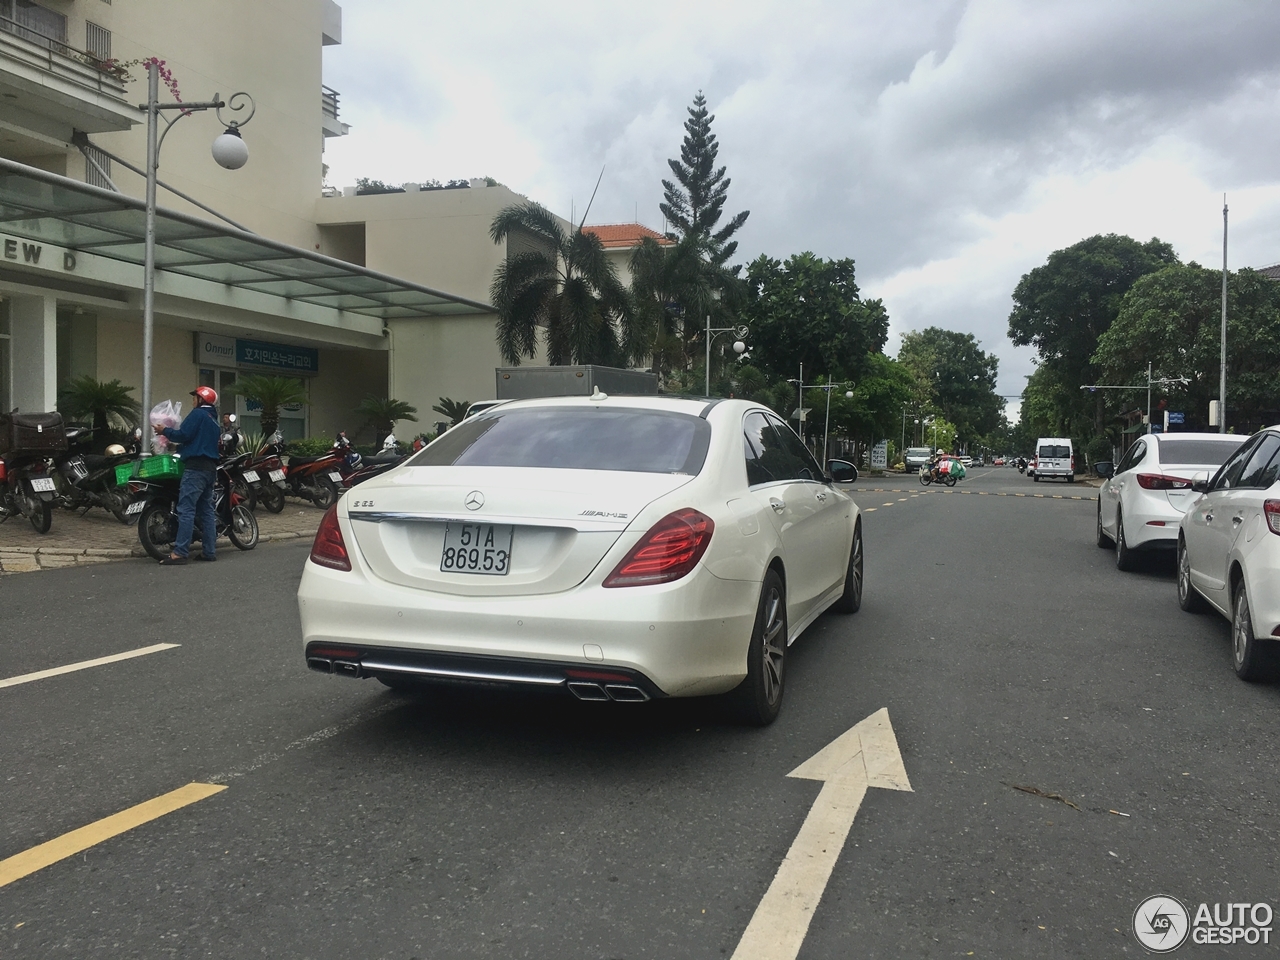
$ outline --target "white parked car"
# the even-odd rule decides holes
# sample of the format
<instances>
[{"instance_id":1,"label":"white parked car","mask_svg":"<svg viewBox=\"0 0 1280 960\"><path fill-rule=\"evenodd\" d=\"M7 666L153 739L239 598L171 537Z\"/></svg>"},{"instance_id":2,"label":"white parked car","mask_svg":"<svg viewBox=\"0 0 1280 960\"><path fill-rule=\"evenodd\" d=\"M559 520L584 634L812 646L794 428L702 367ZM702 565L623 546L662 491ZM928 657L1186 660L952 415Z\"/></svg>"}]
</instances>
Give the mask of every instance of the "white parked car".
<instances>
[{"instance_id":1,"label":"white parked car","mask_svg":"<svg viewBox=\"0 0 1280 960\"><path fill-rule=\"evenodd\" d=\"M1280 425L1253 434L1222 466L1210 481L1196 481L1195 492L1202 493L1181 520L1177 550L1177 585L1180 607L1191 612L1208 604L1230 620L1236 673L1244 680L1272 680L1280 676L1280 608Z\"/></svg>"},{"instance_id":2,"label":"white parked car","mask_svg":"<svg viewBox=\"0 0 1280 960\"><path fill-rule=\"evenodd\" d=\"M583 700L638 701L666 697L731 693L744 719L764 725L775 718L782 700L787 646L828 607L852 613L861 605L864 560L859 510L838 482L852 478L852 465L833 460L831 481L788 426L768 409L742 400L706 401L660 397L597 396L507 402L464 420L403 465L350 491L323 519L297 593L308 667L325 672L378 679L396 688L431 679L563 688Z\"/></svg>"},{"instance_id":3,"label":"white parked car","mask_svg":"<svg viewBox=\"0 0 1280 960\"><path fill-rule=\"evenodd\" d=\"M1174 549L1177 543L1179 522L1196 495L1192 490L1192 481L1207 479L1244 441L1245 437L1216 433L1146 434L1135 440L1114 470L1105 476L1099 490L1096 530L1098 547L1114 548L1117 568L1128 571L1135 568L1139 551Z\"/></svg>"}]
</instances>

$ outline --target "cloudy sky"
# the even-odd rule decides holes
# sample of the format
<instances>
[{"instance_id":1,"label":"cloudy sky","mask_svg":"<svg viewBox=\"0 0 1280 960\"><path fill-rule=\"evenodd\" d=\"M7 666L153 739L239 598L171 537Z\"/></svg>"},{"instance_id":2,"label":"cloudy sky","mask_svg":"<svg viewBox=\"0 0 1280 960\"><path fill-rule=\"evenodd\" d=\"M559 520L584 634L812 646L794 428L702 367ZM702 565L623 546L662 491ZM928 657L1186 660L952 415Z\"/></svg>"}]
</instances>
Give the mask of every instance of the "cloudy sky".
<instances>
[{"instance_id":1,"label":"cloudy sky","mask_svg":"<svg viewBox=\"0 0 1280 960\"><path fill-rule=\"evenodd\" d=\"M606 169L590 222L640 221L657 228L666 158L678 155L685 109L698 89L707 96L732 184L726 212L752 211L739 236L743 260L765 253L780 258L799 251L856 259L863 296L884 298L892 320L891 354L901 333L933 325L970 332L1001 358L999 392L1018 395L1033 363L1030 349L1013 347L1006 335L1011 293L1020 276L1056 249L1098 232L1169 240L1184 259L1220 264L1223 192L1231 205L1231 266L1280 262L1280 4L1261 2L978 0L971 2L720 2L655 0L645 3L386 0L344 0L343 44L325 50L325 82L340 91L350 137L328 140L329 182L341 187L362 176L393 182L489 175L564 215L582 210L602 166Z\"/></svg>"}]
</instances>

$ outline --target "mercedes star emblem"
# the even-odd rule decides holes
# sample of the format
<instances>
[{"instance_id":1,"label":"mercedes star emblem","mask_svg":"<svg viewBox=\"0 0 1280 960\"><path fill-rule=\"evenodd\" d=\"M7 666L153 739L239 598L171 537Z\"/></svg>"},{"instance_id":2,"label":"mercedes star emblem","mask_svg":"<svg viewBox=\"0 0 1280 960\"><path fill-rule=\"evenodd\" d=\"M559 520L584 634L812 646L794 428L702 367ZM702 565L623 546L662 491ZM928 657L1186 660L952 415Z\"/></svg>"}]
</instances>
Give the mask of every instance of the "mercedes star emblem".
<instances>
[{"instance_id":1,"label":"mercedes star emblem","mask_svg":"<svg viewBox=\"0 0 1280 960\"><path fill-rule=\"evenodd\" d=\"M464 503L468 510L479 510L484 504L484 496L480 491L476 490L469 493L466 497Z\"/></svg>"}]
</instances>

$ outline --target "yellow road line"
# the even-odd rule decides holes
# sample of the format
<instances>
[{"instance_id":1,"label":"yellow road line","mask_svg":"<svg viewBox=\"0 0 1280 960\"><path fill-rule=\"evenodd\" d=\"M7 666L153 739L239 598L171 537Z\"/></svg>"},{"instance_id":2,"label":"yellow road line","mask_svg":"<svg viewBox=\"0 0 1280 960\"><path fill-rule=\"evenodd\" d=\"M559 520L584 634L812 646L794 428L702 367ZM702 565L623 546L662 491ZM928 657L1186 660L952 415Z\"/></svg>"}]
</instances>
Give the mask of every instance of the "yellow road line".
<instances>
[{"instance_id":1,"label":"yellow road line","mask_svg":"<svg viewBox=\"0 0 1280 960\"><path fill-rule=\"evenodd\" d=\"M46 678L146 655L177 647L179 644L162 643L101 658L94 659L0 680L0 688L10 687Z\"/></svg>"},{"instance_id":2,"label":"yellow road line","mask_svg":"<svg viewBox=\"0 0 1280 960\"><path fill-rule=\"evenodd\" d=\"M134 828L191 804L225 790L226 786L211 784L191 783L183 787L77 829L6 859L0 862L0 888Z\"/></svg>"}]
</instances>

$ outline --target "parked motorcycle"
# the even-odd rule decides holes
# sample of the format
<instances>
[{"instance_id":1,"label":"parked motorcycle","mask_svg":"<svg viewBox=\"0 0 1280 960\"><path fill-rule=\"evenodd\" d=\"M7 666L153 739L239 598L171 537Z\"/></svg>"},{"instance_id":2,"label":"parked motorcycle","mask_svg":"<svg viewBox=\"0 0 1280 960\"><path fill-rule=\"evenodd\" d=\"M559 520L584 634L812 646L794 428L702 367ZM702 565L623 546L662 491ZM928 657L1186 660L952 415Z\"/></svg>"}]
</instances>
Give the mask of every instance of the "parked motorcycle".
<instances>
[{"instance_id":1,"label":"parked motorcycle","mask_svg":"<svg viewBox=\"0 0 1280 960\"><path fill-rule=\"evenodd\" d=\"M399 443L392 433L385 440L381 451L373 457L356 460L355 468L344 474L343 487L349 489L365 481L388 471L404 462L412 454L399 452ZM359 458L360 454L356 453L355 457Z\"/></svg>"},{"instance_id":2,"label":"parked motorcycle","mask_svg":"<svg viewBox=\"0 0 1280 960\"><path fill-rule=\"evenodd\" d=\"M0 522L19 515L27 518L38 533L48 533L52 523L52 508L57 497L55 481L48 471L48 458L68 448L62 416L57 413L21 414L16 410L9 414L0 415Z\"/></svg>"},{"instance_id":3,"label":"parked motorcycle","mask_svg":"<svg viewBox=\"0 0 1280 960\"><path fill-rule=\"evenodd\" d=\"M311 502L325 510L337 501L344 478L343 471L359 465L358 461L352 466L347 465L348 454L353 452L349 440L340 432L331 449L324 454L313 457L289 456L286 477L288 494Z\"/></svg>"},{"instance_id":4,"label":"parked motorcycle","mask_svg":"<svg viewBox=\"0 0 1280 960\"><path fill-rule=\"evenodd\" d=\"M147 554L159 561L169 556L177 536L180 477L179 458L169 455L145 458L139 469L140 479L130 484L140 494L143 504L138 520L138 537ZM252 550L257 544L260 536L257 521L247 504L235 490L231 473L219 463L215 488L215 514L217 518L217 535L227 536L235 547L243 551ZM146 477L150 464L155 464L161 476ZM198 542L202 537L197 516L193 539Z\"/></svg>"},{"instance_id":5,"label":"parked motorcycle","mask_svg":"<svg viewBox=\"0 0 1280 960\"><path fill-rule=\"evenodd\" d=\"M126 484L118 484L117 467L130 462L138 457L141 445L141 430L136 428L129 449L120 444L110 444L101 456L89 453L84 450L93 432L90 428L73 427L66 430L69 450L53 458L55 469L62 480L57 503L66 509L86 512L94 507L102 507L122 523L128 525L136 521L138 511L128 512L133 499Z\"/></svg>"},{"instance_id":6,"label":"parked motorcycle","mask_svg":"<svg viewBox=\"0 0 1280 960\"><path fill-rule=\"evenodd\" d=\"M277 431L259 452L249 454L242 467L242 471L246 479L253 483L256 502L275 514L281 513L285 505L286 469L281 459L283 445L281 435Z\"/></svg>"}]
</instances>

